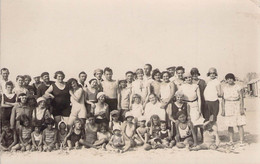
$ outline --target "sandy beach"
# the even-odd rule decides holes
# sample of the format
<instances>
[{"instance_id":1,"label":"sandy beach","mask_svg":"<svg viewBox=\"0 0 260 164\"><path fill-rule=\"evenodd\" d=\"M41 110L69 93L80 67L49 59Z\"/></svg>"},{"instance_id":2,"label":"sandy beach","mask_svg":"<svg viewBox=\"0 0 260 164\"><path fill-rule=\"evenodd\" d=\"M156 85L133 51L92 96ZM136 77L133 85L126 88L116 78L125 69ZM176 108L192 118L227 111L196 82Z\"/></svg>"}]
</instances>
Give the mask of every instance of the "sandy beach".
<instances>
[{"instance_id":1,"label":"sandy beach","mask_svg":"<svg viewBox=\"0 0 260 164\"><path fill-rule=\"evenodd\" d=\"M230 163L244 163L251 164L260 162L259 150L260 144L257 142L259 134L258 119L260 115L259 112L260 98L252 98L250 97L245 99L245 106L247 109L246 116L247 114L247 124L245 127L245 138L247 145L241 148L237 142L235 145L233 151L225 153L211 150L192 151L190 152L184 149L178 149L175 147L172 149L163 149L148 151L144 151L141 147L132 149L131 151L121 154L113 152L91 149L86 149L67 151L62 151L58 150L53 152L24 152L26 153L18 152L5 152L1 154L1 164L13 164L17 163L22 164L29 164L53 163L57 164L62 163L62 164L73 163L122 163L126 164L131 163L148 163L152 164L161 163ZM223 123L224 118L219 115L218 119L218 123L221 142L221 146L225 147L228 137L227 129ZM239 137L236 128L235 131L235 141L238 141Z\"/></svg>"}]
</instances>

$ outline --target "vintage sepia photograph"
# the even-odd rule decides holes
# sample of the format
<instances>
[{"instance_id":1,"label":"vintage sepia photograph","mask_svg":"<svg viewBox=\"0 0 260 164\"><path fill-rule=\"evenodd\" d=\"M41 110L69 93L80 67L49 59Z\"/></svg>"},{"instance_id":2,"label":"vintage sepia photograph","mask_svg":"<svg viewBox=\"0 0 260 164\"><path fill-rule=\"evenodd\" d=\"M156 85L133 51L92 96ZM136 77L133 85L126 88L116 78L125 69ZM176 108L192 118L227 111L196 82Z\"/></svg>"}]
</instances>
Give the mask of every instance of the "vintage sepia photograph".
<instances>
[{"instance_id":1,"label":"vintage sepia photograph","mask_svg":"<svg viewBox=\"0 0 260 164\"><path fill-rule=\"evenodd\" d=\"M260 146L259 142L260 124L260 0L108 0L0 0L0 124L0 164L87 164L141 164L175 164L256 164L260 163Z\"/></svg>"}]
</instances>

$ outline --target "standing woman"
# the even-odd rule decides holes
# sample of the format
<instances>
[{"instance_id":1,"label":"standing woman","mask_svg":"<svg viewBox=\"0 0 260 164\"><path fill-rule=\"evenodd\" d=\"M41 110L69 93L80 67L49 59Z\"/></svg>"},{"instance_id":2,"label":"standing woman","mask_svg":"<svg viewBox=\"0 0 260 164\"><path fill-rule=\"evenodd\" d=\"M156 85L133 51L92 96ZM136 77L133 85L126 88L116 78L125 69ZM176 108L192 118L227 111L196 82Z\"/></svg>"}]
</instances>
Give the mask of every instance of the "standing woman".
<instances>
[{"instance_id":1,"label":"standing woman","mask_svg":"<svg viewBox=\"0 0 260 164\"><path fill-rule=\"evenodd\" d=\"M190 73L192 76L192 82L193 84L197 84L199 87L201 99L201 112L204 118L206 118L205 103L204 91L206 87L206 82L202 79L198 78L200 75L199 70L196 68L192 68L190 72Z\"/></svg>"},{"instance_id":2,"label":"standing woman","mask_svg":"<svg viewBox=\"0 0 260 164\"><path fill-rule=\"evenodd\" d=\"M21 94L22 93L28 94L28 90L24 87L24 80L25 80L24 76L20 75L19 74L16 78L16 80L17 84L13 90L13 92L17 95Z\"/></svg>"},{"instance_id":3,"label":"standing woman","mask_svg":"<svg viewBox=\"0 0 260 164\"><path fill-rule=\"evenodd\" d=\"M86 104L87 109L87 113L92 112L92 114L95 107L95 103L97 103L97 99L98 87L97 79L94 78L90 80L89 83L91 85L88 85L85 91L85 99L87 106Z\"/></svg>"},{"instance_id":4,"label":"standing woman","mask_svg":"<svg viewBox=\"0 0 260 164\"><path fill-rule=\"evenodd\" d=\"M85 101L84 92L81 86L77 81L76 79L72 78L68 80L67 84L69 87L70 100L72 105L71 113L70 114L68 124L71 127L76 119L79 118L83 121L83 125L85 125L86 118L87 112L85 105Z\"/></svg>"},{"instance_id":5,"label":"standing woman","mask_svg":"<svg viewBox=\"0 0 260 164\"><path fill-rule=\"evenodd\" d=\"M176 86L178 90L180 86L184 83L183 74L185 73L185 69L181 66L178 66L176 69L176 76L173 80L173 82Z\"/></svg>"},{"instance_id":6,"label":"standing woman","mask_svg":"<svg viewBox=\"0 0 260 164\"><path fill-rule=\"evenodd\" d=\"M159 69L155 69L154 71L153 69L152 76L153 81L151 82L149 91L150 93L154 93L157 97L160 97L160 86L162 81L161 80L161 71L160 73Z\"/></svg>"},{"instance_id":7,"label":"standing woman","mask_svg":"<svg viewBox=\"0 0 260 164\"><path fill-rule=\"evenodd\" d=\"M53 115L57 126L60 121L61 121L62 117L66 120L64 121L67 122L69 116L71 111L70 100L69 86L63 81L65 77L65 74L61 71L57 71L56 73L55 71L54 79L56 79L56 82L52 84L51 85L46 91L45 93L47 97L51 97L52 99L51 105L53 106Z\"/></svg>"},{"instance_id":8,"label":"standing woman","mask_svg":"<svg viewBox=\"0 0 260 164\"><path fill-rule=\"evenodd\" d=\"M243 98L242 89L239 85L235 83L235 78L234 74L230 73L225 76L227 83L227 84L223 89L223 94L222 109L222 113L221 115L225 117L226 121L226 125L228 128L229 135L230 139L230 144L233 144L234 131L233 127L237 126L238 128L240 139L240 144L243 145L244 139L244 131L243 126L246 125L246 121Z\"/></svg>"},{"instance_id":9,"label":"standing woman","mask_svg":"<svg viewBox=\"0 0 260 164\"><path fill-rule=\"evenodd\" d=\"M15 105L12 110L10 121L10 125L11 129L18 130L20 127L20 116L23 115L27 115L31 120L32 116L32 112L28 105L28 98L26 94L24 93L22 93L18 95L18 99L17 100L18 104Z\"/></svg>"},{"instance_id":10,"label":"standing woman","mask_svg":"<svg viewBox=\"0 0 260 164\"><path fill-rule=\"evenodd\" d=\"M97 95L98 102L95 105L94 111L95 121L97 124L106 123L108 124L109 120L109 107L107 103L105 103L105 98L106 96L104 92L99 92Z\"/></svg>"}]
</instances>

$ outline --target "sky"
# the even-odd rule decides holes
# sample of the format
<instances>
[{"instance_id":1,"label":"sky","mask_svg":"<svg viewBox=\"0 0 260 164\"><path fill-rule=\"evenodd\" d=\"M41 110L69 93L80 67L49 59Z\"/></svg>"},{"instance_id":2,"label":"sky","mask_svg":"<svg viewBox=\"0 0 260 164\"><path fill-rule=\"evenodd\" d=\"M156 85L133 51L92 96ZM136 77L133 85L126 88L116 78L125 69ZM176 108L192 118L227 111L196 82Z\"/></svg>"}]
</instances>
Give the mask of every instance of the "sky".
<instances>
[{"instance_id":1,"label":"sky","mask_svg":"<svg viewBox=\"0 0 260 164\"><path fill-rule=\"evenodd\" d=\"M259 72L260 54L259 50L260 8L251 1L247 0L174 0L96 0L10 0L1 0L1 45L0 68L7 67L11 71L10 78L14 79L19 74L39 75L44 71L49 71L52 77L55 71L63 70L67 77L76 77L80 71L88 72L88 80L93 76L93 69L111 67L114 71L114 78L123 78L125 72L129 70L133 71L137 68L143 68L144 64L149 63L163 71L166 67L183 65L188 72L193 66L199 68L202 78L206 78L206 73L210 67L216 67L221 79L230 72L243 79L247 72Z\"/></svg>"}]
</instances>

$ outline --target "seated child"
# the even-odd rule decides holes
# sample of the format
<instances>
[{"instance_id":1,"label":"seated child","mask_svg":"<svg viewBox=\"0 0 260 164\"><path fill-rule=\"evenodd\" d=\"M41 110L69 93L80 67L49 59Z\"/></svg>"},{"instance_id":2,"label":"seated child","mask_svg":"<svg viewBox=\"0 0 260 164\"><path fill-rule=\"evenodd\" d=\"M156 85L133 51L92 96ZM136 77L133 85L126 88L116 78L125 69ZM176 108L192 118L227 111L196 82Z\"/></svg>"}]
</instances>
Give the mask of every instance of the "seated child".
<instances>
[{"instance_id":1,"label":"seated child","mask_svg":"<svg viewBox=\"0 0 260 164\"><path fill-rule=\"evenodd\" d=\"M133 114L134 118L134 123L137 125L139 117L141 117L143 115L144 111L142 103L141 104L142 99L140 95L138 94L134 94L132 98L132 108L131 113Z\"/></svg>"},{"instance_id":2,"label":"seated child","mask_svg":"<svg viewBox=\"0 0 260 164\"><path fill-rule=\"evenodd\" d=\"M80 149L80 145L83 145L84 141L84 130L82 128L83 121L79 120L81 119L76 119L74 122L74 123L71 129L70 130L69 134L67 136L67 142L69 149L70 150L71 150L75 147L76 149Z\"/></svg>"},{"instance_id":3,"label":"seated child","mask_svg":"<svg viewBox=\"0 0 260 164\"><path fill-rule=\"evenodd\" d=\"M43 134L43 149L44 151L48 151L51 152L55 147L55 146L57 139L57 130L53 127L54 125L54 120L52 118L48 118L45 121L46 126L47 124L47 128L44 130L42 136Z\"/></svg>"},{"instance_id":4,"label":"seated child","mask_svg":"<svg viewBox=\"0 0 260 164\"><path fill-rule=\"evenodd\" d=\"M89 113L87 117L87 121L85 125L85 140L83 144L86 148L96 148L96 146L94 145L97 140L97 137L98 125L99 124L95 123L95 116L91 113Z\"/></svg>"},{"instance_id":5,"label":"seated child","mask_svg":"<svg viewBox=\"0 0 260 164\"><path fill-rule=\"evenodd\" d=\"M20 149L22 150L20 151L27 151L31 150L31 143L32 139L31 138L32 128L30 124L30 120L28 116L26 115L21 115L20 118L20 126L21 124L19 131L19 136L20 144L19 142L20 147L18 148L17 146L17 150Z\"/></svg>"},{"instance_id":6,"label":"seated child","mask_svg":"<svg viewBox=\"0 0 260 164\"><path fill-rule=\"evenodd\" d=\"M123 148L124 150L125 142L123 135L122 137L121 130L119 129L114 129L113 132L113 134L106 148L109 150L114 151L120 152L122 153L124 152Z\"/></svg>"},{"instance_id":7,"label":"seated child","mask_svg":"<svg viewBox=\"0 0 260 164\"><path fill-rule=\"evenodd\" d=\"M173 139L172 141L172 136L169 129L167 129L166 123L167 125L166 121L161 121L161 125L160 128L161 130L159 132L159 136L162 141L163 146L167 148L172 148L175 142L174 141Z\"/></svg>"},{"instance_id":8,"label":"seated child","mask_svg":"<svg viewBox=\"0 0 260 164\"><path fill-rule=\"evenodd\" d=\"M17 149L15 147L19 145L18 143L17 145L17 139L16 130L11 129L10 126L10 122L8 121L3 121L2 128L2 133L0 139L0 147L2 151L9 151Z\"/></svg>"},{"instance_id":9,"label":"seated child","mask_svg":"<svg viewBox=\"0 0 260 164\"><path fill-rule=\"evenodd\" d=\"M111 120L110 118L109 127L109 131L112 132L114 131L112 130L116 129L114 128L121 129L121 121L119 121L119 117L120 113L118 110L114 110L110 112Z\"/></svg>"},{"instance_id":10,"label":"seated child","mask_svg":"<svg viewBox=\"0 0 260 164\"><path fill-rule=\"evenodd\" d=\"M57 137L56 149L64 149L66 146L67 140L66 142L67 138L66 137L68 133L67 130L67 126L65 122L64 121L60 121L58 124L58 128Z\"/></svg>"},{"instance_id":11,"label":"seated child","mask_svg":"<svg viewBox=\"0 0 260 164\"><path fill-rule=\"evenodd\" d=\"M186 116L184 112L182 111L180 111L177 113L178 121L176 124L176 137L175 135L176 142L177 144L175 145L179 148L185 148L185 146L188 150L192 145L195 146L197 145L197 139L194 131L193 124L189 121L188 121ZM193 142L194 140L194 144Z\"/></svg>"},{"instance_id":12,"label":"seated child","mask_svg":"<svg viewBox=\"0 0 260 164\"><path fill-rule=\"evenodd\" d=\"M139 126L136 130L136 132L141 141L141 144L147 144L148 142L148 128L146 126L146 118L143 116L139 118L139 122L140 128Z\"/></svg>"},{"instance_id":13,"label":"seated child","mask_svg":"<svg viewBox=\"0 0 260 164\"><path fill-rule=\"evenodd\" d=\"M35 121L34 123L33 121L34 130L31 134L32 142L32 149L30 150L35 151L42 151L42 135L41 130L40 132L42 126L42 122L40 121Z\"/></svg>"},{"instance_id":14,"label":"seated child","mask_svg":"<svg viewBox=\"0 0 260 164\"><path fill-rule=\"evenodd\" d=\"M101 124L101 125L98 132L97 133L97 140L94 145L97 146L98 146L102 145L102 149L105 150L106 150L106 146L110 139L111 135L109 131L107 131L107 127L106 124Z\"/></svg>"}]
</instances>

